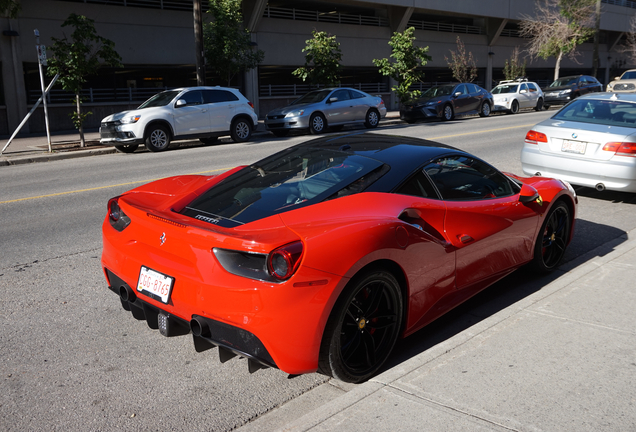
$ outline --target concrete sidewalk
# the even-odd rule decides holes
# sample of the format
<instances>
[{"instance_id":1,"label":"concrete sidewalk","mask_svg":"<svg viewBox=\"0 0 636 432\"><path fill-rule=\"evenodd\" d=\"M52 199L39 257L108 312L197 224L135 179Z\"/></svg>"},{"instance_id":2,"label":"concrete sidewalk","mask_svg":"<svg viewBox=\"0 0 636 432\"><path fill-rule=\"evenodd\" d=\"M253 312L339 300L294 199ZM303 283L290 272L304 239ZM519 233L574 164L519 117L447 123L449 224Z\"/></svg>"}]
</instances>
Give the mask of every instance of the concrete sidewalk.
<instances>
[{"instance_id":1,"label":"concrete sidewalk","mask_svg":"<svg viewBox=\"0 0 636 432\"><path fill-rule=\"evenodd\" d=\"M240 428L240 432L277 430L286 431L574 431L636 431L636 274L636 230L562 266L559 277L543 287L540 277L520 283L539 284L529 295L460 332L395 366L365 383L340 390L338 396L331 395L338 390L326 384ZM328 403L320 402L320 392L327 392Z\"/></svg>"},{"instance_id":2,"label":"concrete sidewalk","mask_svg":"<svg viewBox=\"0 0 636 432\"><path fill-rule=\"evenodd\" d=\"M85 133L85 140L87 145L84 149L79 147L79 131L72 131L56 132L51 134L51 141L52 153L48 152L48 140L45 133L21 135L14 139L0 156L0 167L5 166L39 162L116 153L116 149L111 146L104 146L99 143L100 136L97 129L88 129ZM388 111L386 117L381 120L380 126L400 122L399 111ZM269 137L275 138L266 129L261 119L252 136ZM8 136L0 138L0 151L4 148L8 141ZM198 143L198 139L193 141Z\"/></svg>"}]
</instances>

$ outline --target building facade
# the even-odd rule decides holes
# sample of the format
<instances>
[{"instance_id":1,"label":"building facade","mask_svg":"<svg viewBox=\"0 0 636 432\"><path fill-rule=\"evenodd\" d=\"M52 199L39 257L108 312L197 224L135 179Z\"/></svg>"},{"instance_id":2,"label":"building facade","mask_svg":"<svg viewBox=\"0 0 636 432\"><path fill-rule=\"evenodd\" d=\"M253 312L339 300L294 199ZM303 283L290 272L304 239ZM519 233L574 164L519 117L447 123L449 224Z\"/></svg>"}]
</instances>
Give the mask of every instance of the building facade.
<instances>
[{"instance_id":1,"label":"building facade","mask_svg":"<svg viewBox=\"0 0 636 432\"><path fill-rule=\"evenodd\" d=\"M397 108L389 79L379 74L372 60L391 56L388 43L393 33L415 26L416 45L428 46L432 60L423 68L425 75L422 87L453 80L446 60L459 37L475 58L478 71L476 83L488 89L503 77L503 67L517 46L522 52L528 40L519 37L518 24L523 18L534 14L535 1L515 0L467 0L455 2L440 0L391 0L341 1L243 0L244 25L251 31L254 45L265 52L264 61L255 69L236 77L230 84L239 88L255 105L260 118L271 109L285 104L309 90L309 84L296 79L290 72L305 63L303 50L314 29L336 35L342 51L342 85L355 87L372 94L381 94L389 107ZM60 26L71 12L94 19L98 34L113 41L123 63L123 68L103 68L97 76L89 77L83 96L84 103L92 115L87 118L86 127L96 127L105 115L133 107L162 89L196 85L193 0L22 0L22 10L16 19L0 18L3 33L0 39L0 135L8 135L14 130L41 95L34 29L39 31L41 44L51 46L53 37L60 38L72 31ZM636 11L636 2L628 0L602 0L600 31L598 79L605 83L631 65L619 49ZM56 86L48 98L52 131L74 129L68 113L73 112L72 96ZM591 74L593 69L593 43L585 43L580 48L581 55L574 61L566 58L561 65L561 76L580 73ZM544 85L550 84L554 71L555 58L545 60L527 60L526 72L529 79ZM37 132L45 130L42 109L38 109L23 131ZM227 85L215 78L211 64L207 66L206 85ZM206 0L201 1L206 12Z\"/></svg>"}]
</instances>

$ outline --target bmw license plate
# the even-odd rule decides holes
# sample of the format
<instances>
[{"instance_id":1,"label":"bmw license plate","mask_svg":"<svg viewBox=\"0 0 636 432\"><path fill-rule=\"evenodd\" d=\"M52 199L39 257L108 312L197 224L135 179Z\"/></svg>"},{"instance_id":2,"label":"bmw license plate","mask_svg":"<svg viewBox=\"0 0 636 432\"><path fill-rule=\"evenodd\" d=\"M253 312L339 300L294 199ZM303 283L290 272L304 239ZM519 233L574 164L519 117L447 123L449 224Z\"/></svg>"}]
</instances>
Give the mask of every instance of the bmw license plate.
<instances>
[{"instance_id":1,"label":"bmw license plate","mask_svg":"<svg viewBox=\"0 0 636 432\"><path fill-rule=\"evenodd\" d=\"M174 278L143 266L141 268L137 286L137 291L141 292L151 297L164 303L168 303L169 298L174 284Z\"/></svg>"},{"instance_id":2,"label":"bmw license plate","mask_svg":"<svg viewBox=\"0 0 636 432\"><path fill-rule=\"evenodd\" d=\"M562 145L562 151L564 152L580 154L585 154L586 148L586 142L575 141L569 140L563 140Z\"/></svg>"}]
</instances>

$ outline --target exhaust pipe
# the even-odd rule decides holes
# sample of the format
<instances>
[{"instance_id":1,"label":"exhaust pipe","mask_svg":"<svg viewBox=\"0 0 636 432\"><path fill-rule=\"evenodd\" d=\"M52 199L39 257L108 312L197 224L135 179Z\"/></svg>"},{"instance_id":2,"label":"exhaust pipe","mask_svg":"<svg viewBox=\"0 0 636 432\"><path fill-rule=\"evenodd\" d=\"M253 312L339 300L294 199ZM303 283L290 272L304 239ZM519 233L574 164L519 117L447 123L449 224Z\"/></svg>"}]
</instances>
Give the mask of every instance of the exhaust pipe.
<instances>
[{"instance_id":1,"label":"exhaust pipe","mask_svg":"<svg viewBox=\"0 0 636 432\"><path fill-rule=\"evenodd\" d=\"M598 183L595 187L596 190L599 191L604 191L605 189L605 185L602 183Z\"/></svg>"},{"instance_id":2,"label":"exhaust pipe","mask_svg":"<svg viewBox=\"0 0 636 432\"><path fill-rule=\"evenodd\" d=\"M210 329L207 322L203 318L199 317L194 317L190 322L190 328L194 336L201 337L209 337L211 334Z\"/></svg>"},{"instance_id":3,"label":"exhaust pipe","mask_svg":"<svg viewBox=\"0 0 636 432\"><path fill-rule=\"evenodd\" d=\"M132 289L129 286L125 285L121 285L119 289L119 294L122 301L127 302L134 302L136 299L136 295Z\"/></svg>"}]
</instances>

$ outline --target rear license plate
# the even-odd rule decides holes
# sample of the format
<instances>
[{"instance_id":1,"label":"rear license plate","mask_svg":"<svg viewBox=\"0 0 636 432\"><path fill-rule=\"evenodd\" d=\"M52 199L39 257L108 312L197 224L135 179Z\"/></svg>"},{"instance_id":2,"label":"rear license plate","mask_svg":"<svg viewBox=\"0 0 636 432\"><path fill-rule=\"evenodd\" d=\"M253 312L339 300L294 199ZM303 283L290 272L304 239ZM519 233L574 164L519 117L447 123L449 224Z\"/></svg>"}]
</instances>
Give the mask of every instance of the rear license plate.
<instances>
[{"instance_id":1,"label":"rear license plate","mask_svg":"<svg viewBox=\"0 0 636 432\"><path fill-rule=\"evenodd\" d=\"M137 291L141 292L151 297L164 303L168 303L169 298L174 284L174 278L163 274L149 268L142 266L141 268L137 286Z\"/></svg>"},{"instance_id":2,"label":"rear license plate","mask_svg":"<svg viewBox=\"0 0 636 432\"><path fill-rule=\"evenodd\" d=\"M586 148L586 142L575 141L567 140L563 140L562 145L562 151L565 152L580 154L585 154Z\"/></svg>"}]
</instances>

